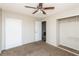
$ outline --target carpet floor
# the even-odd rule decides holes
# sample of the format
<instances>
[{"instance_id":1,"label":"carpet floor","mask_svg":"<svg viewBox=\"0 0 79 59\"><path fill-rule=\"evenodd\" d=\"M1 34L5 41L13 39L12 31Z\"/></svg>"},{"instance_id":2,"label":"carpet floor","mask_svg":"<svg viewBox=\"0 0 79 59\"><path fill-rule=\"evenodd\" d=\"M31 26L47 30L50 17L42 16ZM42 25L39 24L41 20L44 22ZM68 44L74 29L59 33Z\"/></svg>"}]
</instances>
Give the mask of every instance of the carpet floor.
<instances>
[{"instance_id":1,"label":"carpet floor","mask_svg":"<svg viewBox=\"0 0 79 59\"><path fill-rule=\"evenodd\" d=\"M35 42L33 43L27 44L17 47L3 51L0 55L1 56L75 56L75 55L64 50L62 50L54 46L52 46L44 42Z\"/></svg>"}]
</instances>

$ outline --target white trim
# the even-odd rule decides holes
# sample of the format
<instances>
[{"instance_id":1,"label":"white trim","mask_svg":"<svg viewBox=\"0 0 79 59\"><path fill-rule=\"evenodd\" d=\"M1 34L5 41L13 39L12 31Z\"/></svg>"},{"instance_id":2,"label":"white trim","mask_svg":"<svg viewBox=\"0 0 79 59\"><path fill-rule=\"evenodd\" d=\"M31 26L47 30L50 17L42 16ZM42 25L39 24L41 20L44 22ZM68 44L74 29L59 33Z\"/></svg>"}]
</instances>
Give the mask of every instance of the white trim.
<instances>
[{"instance_id":1,"label":"white trim","mask_svg":"<svg viewBox=\"0 0 79 59\"><path fill-rule=\"evenodd\" d=\"M53 46L57 46L55 47L59 46L54 42L45 41L47 42L45 43L52 45Z\"/></svg>"},{"instance_id":2,"label":"white trim","mask_svg":"<svg viewBox=\"0 0 79 59\"><path fill-rule=\"evenodd\" d=\"M75 53L63 48L59 47L56 47L63 50L64 50L68 52L76 55L79 56L79 54Z\"/></svg>"},{"instance_id":3,"label":"white trim","mask_svg":"<svg viewBox=\"0 0 79 59\"><path fill-rule=\"evenodd\" d=\"M2 51L0 49L0 55Z\"/></svg>"},{"instance_id":4,"label":"white trim","mask_svg":"<svg viewBox=\"0 0 79 59\"><path fill-rule=\"evenodd\" d=\"M47 43L58 48L66 51L75 55L79 56L79 54L75 53L63 48L59 47L57 47L59 46L55 44L51 44L54 42L48 42L47 40L46 44Z\"/></svg>"},{"instance_id":5,"label":"white trim","mask_svg":"<svg viewBox=\"0 0 79 59\"><path fill-rule=\"evenodd\" d=\"M56 23L56 35L57 33L56 38L56 44L59 45L60 43L60 31L59 22L57 18Z\"/></svg>"},{"instance_id":6,"label":"white trim","mask_svg":"<svg viewBox=\"0 0 79 59\"><path fill-rule=\"evenodd\" d=\"M5 13L2 9L2 48L0 49L4 50L5 48Z\"/></svg>"}]
</instances>

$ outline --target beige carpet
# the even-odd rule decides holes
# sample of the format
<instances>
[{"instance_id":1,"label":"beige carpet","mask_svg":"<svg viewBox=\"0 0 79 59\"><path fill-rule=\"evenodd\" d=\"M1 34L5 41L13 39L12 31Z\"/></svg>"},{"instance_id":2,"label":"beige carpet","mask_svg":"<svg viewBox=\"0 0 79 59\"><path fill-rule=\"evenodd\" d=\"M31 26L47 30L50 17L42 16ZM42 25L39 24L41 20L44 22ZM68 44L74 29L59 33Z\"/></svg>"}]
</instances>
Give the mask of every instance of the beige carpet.
<instances>
[{"instance_id":1,"label":"beige carpet","mask_svg":"<svg viewBox=\"0 0 79 59\"><path fill-rule=\"evenodd\" d=\"M34 42L36 43L32 43L21 46L7 50L2 52L2 54L0 54L2 56L75 56L75 55L68 52L60 49L56 47L55 47L43 42Z\"/></svg>"}]
</instances>

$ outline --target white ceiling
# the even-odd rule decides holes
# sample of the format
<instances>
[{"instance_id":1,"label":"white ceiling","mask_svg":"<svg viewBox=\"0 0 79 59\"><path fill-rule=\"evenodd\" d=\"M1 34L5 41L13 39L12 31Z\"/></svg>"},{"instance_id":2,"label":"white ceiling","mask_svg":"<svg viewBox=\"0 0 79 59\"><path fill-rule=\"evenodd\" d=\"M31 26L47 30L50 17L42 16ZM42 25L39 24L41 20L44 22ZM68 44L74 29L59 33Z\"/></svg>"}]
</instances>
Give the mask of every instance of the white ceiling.
<instances>
[{"instance_id":1,"label":"white ceiling","mask_svg":"<svg viewBox=\"0 0 79 59\"><path fill-rule=\"evenodd\" d=\"M11 11L24 14L36 17L41 18L46 17L53 14L63 11L67 10L72 9L78 8L79 4L77 3L45 3L44 2L43 7L50 7L54 6L56 8L53 10L46 10L44 11L48 14L45 15L40 12L42 11L37 12L36 14L32 14L35 10L36 9L27 8L23 7L27 5L28 6L30 6L37 7L38 3L0 3L0 8L4 9L5 10Z\"/></svg>"}]
</instances>

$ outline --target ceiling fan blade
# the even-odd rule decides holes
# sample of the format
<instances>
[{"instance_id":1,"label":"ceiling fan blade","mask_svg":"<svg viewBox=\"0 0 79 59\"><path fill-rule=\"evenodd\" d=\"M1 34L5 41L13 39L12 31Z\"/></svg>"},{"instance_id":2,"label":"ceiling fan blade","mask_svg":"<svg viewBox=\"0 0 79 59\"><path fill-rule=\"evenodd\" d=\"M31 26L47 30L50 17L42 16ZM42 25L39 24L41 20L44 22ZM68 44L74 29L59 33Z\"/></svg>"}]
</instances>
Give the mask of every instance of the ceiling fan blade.
<instances>
[{"instance_id":1,"label":"ceiling fan blade","mask_svg":"<svg viewBox=\"0 0 79 59\"><path fill-rule=\"evenodd\" d=\"M38 9L32 13L32 14L36 14L34 13L38 12Z\"/></svg>"},{"instance_id":2,"label":"ceiling fan blade","mask_svg":"<svg viewBox=\"0 0 79 59\"><path fill-rule=\"evenodd\" d=\"M45 9L43 10L53 9L56 7L46 7L42 9Z\"/></svg>"},{"instance_id":3,"label":"ceiling fan blade","mask_svg":"<svg viewBox=\"0 0 79 59\"><path fill-rule=\"evenodd\" d=\"M43 14L46 14L46 12L42 10L41 10Z\"/></svg>"},{"instance_id":4,"label":"ceiling fan blade","mask_svg":"<svg viewBox=\"0 0 79 59\"><path fill-rule=\"evenodd\" d=\"M24 7L28 8L37 9L36 7L26 6Z\"/></svg>"}]
</instances>

